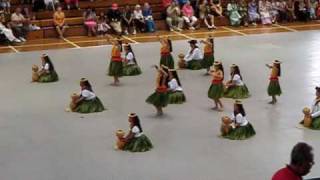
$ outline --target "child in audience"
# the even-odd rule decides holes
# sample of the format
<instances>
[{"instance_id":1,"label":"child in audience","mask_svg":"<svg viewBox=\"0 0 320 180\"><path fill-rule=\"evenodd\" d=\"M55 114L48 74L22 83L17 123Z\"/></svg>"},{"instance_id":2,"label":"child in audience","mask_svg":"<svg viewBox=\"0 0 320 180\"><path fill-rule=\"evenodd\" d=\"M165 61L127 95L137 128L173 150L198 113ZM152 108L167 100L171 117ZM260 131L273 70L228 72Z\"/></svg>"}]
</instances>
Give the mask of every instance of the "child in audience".
<instances>
[{"instance_id":1,"label":"child in audience","mask_svg":"<svg viewBox=\"0 0 320 180\"><path fill-rule=\"evenodd\" d=\"M155 32L155 23L153 19L152 12L152 10L149 4L150 3L145 3L144 5L143 12L144 20L145 18L147 32Z\"/></svg>"},{"instance_id":2,"label":"child in audience","mask_svg":"<svg viewBox=\"0 0 320 180\"><path fill-rule=\"evenodd\" d=\"M256 0L251 0L248 5L248 9L249 19L250 23L252 23L252 25L256 26L256 22L260 19L260 16L258 12L258 3L257 5Z\"/></svg>"},{"instance_id":3,"label":"child in audience","mask_svg":"<svg viewBox=\"0 0 320 180\"><path fill-rule=\"evenodd\" d=\"M107 24L106 19L106 17L104 13L102 12L101 12L97 21L97 33L98 35L102 35L102 36L106 35L107 31L112 28Z\"/></svg>"},{"instance_id":4,"label":"child in audience","mask_svg":"<svg viewBox=\"0 0 320 180\"><path fill-rule=\"evenodd\" d=\"M135 7L134 11L133 12L133 19L135 26L135 30L133 31L138 30L140 32L145 32L145 23L144 16L143 16L141 7L138 3ZM133 34L135 34L134 32Z\"/></svg>"},{"instance_id":5,"label":"child in audience","mask_svg":"<svg viewBox=\"0 0 320 180\"><path fill-rule=\"evenodd\" d=\"M133 19L133 13L130 6L128 5L126 5L122 15L122 22L125 36L126 35L128 35L130 31L131 28L133 34L136 34L136 32Z\"/></svg>"},{"instance_id":6,"label":"child in audience","mask_svg":"<svg viewBox=\"0 0 320 180\"><path fill-rule=\"evenodd\" d=\"M195 30L196 25L198 20L195 16L194 14L194 10L190 3L190 1L186 1L188 2L184 5L182 9L183 17L184 20L190 30Z\"/></svg>"}]
</instances>

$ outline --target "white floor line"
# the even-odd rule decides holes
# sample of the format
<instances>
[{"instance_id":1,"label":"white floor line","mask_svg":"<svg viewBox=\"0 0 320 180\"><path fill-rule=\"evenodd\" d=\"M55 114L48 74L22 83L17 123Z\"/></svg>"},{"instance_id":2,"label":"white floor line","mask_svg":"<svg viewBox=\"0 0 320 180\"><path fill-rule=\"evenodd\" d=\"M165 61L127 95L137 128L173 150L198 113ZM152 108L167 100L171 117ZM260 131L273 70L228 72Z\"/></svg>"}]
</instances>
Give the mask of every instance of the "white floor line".
<instances>
[{"instance_id":1,"label":"white floor line","mask_svg":"<svg viewBox=\"0 0 320 180\"><path fill-rule=\"evenodd\" d=\"M126 36L122 36L123 38L132 42L133 43L138 44L140 43Z\"/></svg>"},{"instance_id":2,"label":"white floor line","mask_svg":"<svg viewBox=\"0 0 320 180\"><path fill-rule=\"evenodd\" d=\"M222 27L223 29L236 33L241 34L243 36L247 36L247 34L241 32L236 30L234 30L230 28L223 26Z\"/></svg>"},{"instance_id":3,"label":"white floor line","mask_svg":"<svg viewBox=\"0 0 320 180\"><path fill-rule=\"evenodd\" d=\"M13 46L9 45L8 47L12 50L17 53L19 53L19 51L15 48Z\"/></svg>"},{"instance_id":4,"label":"white floor line","mask_svg":"<svg viewBox=\"0 0 320 180\"><path fill-rule=\"evenodd\" d=\"M193 38L185 34L175 31L172 31L176 34L182 36L188 39L196 39L194 38Z\"/></svg>"},{"instance_id":5,"label":"white floor line","mask_svg":"<svg viewBox=\"0 0 320 180\"><path fill-rule=\"evenodd\" d=\"M284 26L277 24L273 24L273 26L285 29L292 32L297 32L299 31L292 28L285 26Z\"/></svg>"},{"instance_id":6,"label":"white floor line","mask_svg":"<svg viewBox=\"0 0 320 180\"><path fill-rule=\"evenodd\" d=\"M65 38L62 39L76 48L82 48L73 42Z\"/></svg>"}]
</instances>

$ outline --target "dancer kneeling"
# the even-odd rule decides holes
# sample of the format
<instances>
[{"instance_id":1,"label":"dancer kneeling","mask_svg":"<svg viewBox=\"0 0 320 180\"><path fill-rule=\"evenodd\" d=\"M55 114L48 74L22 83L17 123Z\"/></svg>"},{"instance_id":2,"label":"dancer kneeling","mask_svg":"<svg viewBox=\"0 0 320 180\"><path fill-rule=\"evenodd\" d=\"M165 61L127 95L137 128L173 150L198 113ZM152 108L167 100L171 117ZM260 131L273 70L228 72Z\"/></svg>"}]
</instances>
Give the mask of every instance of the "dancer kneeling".
<instances>
[{"instance_id":1,"label":"dancer kneeling","mask_svg":"<svg viewBox=\"0 0 320 180\"><path fill-rule=\"evenodd\" d=\"M142 73L140 68L137 63L136 58L133 52L132 48L130 44L126 44L124 45L125 55L123 67L123 75L126 76L133 76L138 75Z\"/></svg>"},{"instance_id":2,"label":"dancer kneeling","mask_svg":"<svg viewBox=\"0 0 320 180\"><path fill-rule=\"evenodd\" d=\"M38 82L46 83L51 82L55 82L59 80L58 76L52 63L48 55L44 54L43 54L41 58L42 62L42 65L40 71L38 72L39 76Z\"/></svg>"},{"instance_id":3,"label":"dancer kneeling","mask_svg":"<svg viewBox=\"0 0 320 180\"><path fill-rule=\"evenodd\" d=\"M159 68L155 64L155 68L156 68L158 72L157 74L156 85L156 89L154 93L149 96L146 100L147 103L154 105L157 110L157 115L162 115L163 113L163 112L162 108L166 107L168 104L168 73L166 72L167 68L162 68L166 66L163 66Z\"/></svg>"},{"instance_id":4,"label":"dancer kneeling","mask_svg":"<svg viewBox=\"0 0 320 180\"><path fill-rule=\"evenodd\" d=\"M189 41L190 47L190 49L187 54L184 58L185 65L187 69L194 70L198 70L202 69L202 65L203 55L201 51L197 45L197 40L191 40Z\"/></svg>"},{"instance_id":5,"label":"dancer kneeling","mask_svg":"<svg viewBox=\"0 0 320 180\"><path fill-rule=\"evenodd\" d=\"M235 101L234 107L234 111L231 117L232 118L223 117L223 122L221 130L222 130L222 137L233 140L242 140L247 139L255 135L256 133L253 127L250 123L246 118L246 114L242 104L241 101Z\"/></svg>"},{"instance_id":6,"label":"dancer kneeling","mask_svg":"<svg viewBox=\"0 0 320 180\"><path fill-rule=\"evenodd\" d=\"M300 123L302 124L306 127L311 129L320 130L320 87L316 87L316 97L312 105L311 110L311 112L309 108L305 108L303 111L305 115L305 117L303 121Z\"/></svg>"},{"instance_id":7,"label":"dancer kneeling","mask_svg":"<svg viewBox=\"0 0 320 180\"><path fill-rule=\"evenodd\" d=\"M186 100L186 98L183 92L179 78L176 70L174 69L169 69L168 73L169 75L169 80L168 84L169 88L168 98L169 100L169 104L181 104L185 102Z\"/></svg>"},{"instance_id":8,"label":"dancer kneeling","mask_svg":"<svg viewBox=\"0 0 320 180\"><path fill-rule=\"evenodd\" d=\"M247 98L250 96L249 91L247 87L243 82L239 67L237 65L233 64L231 67L231 80L229 80L226 84L226 88L225 92L224 97L229 98L238 99L242 99Z\"/></svg>"},{"instance_id":9,"label":"dancer kneeling","mask_svg":"<svg viewBox=\"0 0 320 180\"><path fill-rule=\"evenodd\" d=\"M77 98L75 94L72 95L72 102L70 106L71 111L75 112L84 113L88 113L101 112L105 110L105 109L102 103L98 97L95 94L92 89L92 87L88 80L84 78L82 78L80 82L81 91Z\"/></svg>"},{"instance_id":10,"label":"dancer kneeling","mask_svg":"<svg viewBox=\"0 0 320 180\"><path fill-rule=\"evenodd\" d=\"M118 148L125 151L138 152L145 152L151 150L153 147L152 143L146 135L144 135L140 122L139 118L135 113L131 113L129 114L129 118L128 120L130 124L130 131L126 137L120 139L123 139L120 141L124 142L124 144L117 142L117 148ZM122 133L118 133L119 135Z\"/></svg>"}]
</instances>

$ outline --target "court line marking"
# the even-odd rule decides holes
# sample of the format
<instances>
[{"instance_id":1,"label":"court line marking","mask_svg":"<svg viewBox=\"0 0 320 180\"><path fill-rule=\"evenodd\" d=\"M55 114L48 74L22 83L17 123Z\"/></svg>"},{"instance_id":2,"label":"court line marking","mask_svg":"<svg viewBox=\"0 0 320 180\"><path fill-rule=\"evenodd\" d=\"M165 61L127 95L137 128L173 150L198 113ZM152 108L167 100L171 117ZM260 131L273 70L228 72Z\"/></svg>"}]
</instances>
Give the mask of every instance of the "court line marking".
<instances>
[{"instance_id":1,"label":"court line marking","mask_svg":"<svg viewBox=\"0 0 320 180\"><path fill-rule=\"evenodd\" d=\"M239 34L243 36L247 36L248 35L244 33L236 30L234 30L230 28L223 26L222 27L223 29L233 32Z\"/></svg>"},{"instance_id":2,"label":"court line marking","mask_svg":"<svg viewBox=\"0 0 320 180\"><path fill-rule=\"evenodd\" d=\"M82 48L73 42L65 38L62 38L62 39L76 48Z\"/></svg>"},{"instance_id":3,"label":"court line marking","mask_svg":"<svg viewBox=\"0 0 320 180\"><path fill-rule=\"evenodd\" d=\"M19 53L19 51L14 47L10 45L8 47L16 53Z\"/></svg>"},{"instance_id":4,"label":"court line marking","mask_svg":"<svg viewBox=\"0 0 320 180\"><path fill-rule=\"evenodd\" d=\"M176 34L182 36L188 39L196 39L194 38L193 38L185 34L175 31L172 31Z\"/></svg>"},{"instance_id":5,"label":"court line marking","mask_svg":"<svg viewBox=\"0 0 320 180\"><path fill-rule=\"evenodd\" d=\"M131 38L128 37L123 35L122 37L127 40L131 41L133 43L138 44L140 43L136 41Z\"/></svg>"},{"instance_id":6,"label":"court line marking","mask_svg":"<svg viewBox=\"0 0 320 180\"><path fill-rule=\"evenodd\" d=\"M284 26L277 24L273 24L273 26L282 28L292 32L297 32L299 31L292 28L285 26Z\"/></svg>"}]
</instances>

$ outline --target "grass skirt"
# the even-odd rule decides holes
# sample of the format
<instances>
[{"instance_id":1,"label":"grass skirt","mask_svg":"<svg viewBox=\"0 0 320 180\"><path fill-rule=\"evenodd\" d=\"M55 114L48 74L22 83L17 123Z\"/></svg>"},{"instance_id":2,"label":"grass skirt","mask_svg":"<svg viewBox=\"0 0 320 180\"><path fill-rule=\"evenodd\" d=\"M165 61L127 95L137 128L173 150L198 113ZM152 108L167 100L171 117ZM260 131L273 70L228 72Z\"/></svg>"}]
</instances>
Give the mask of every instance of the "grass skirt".
<instances>
[{"instance_id":1,"label":"grass skirt","mask_svg":"<svg viewBox=\"0 0 320 180\"><path fill-rule=\"evenodd\" d=\"M55 82L59 80L58 76L56 72L57 71L51 71L50 73L41 75L39 78L38 82L45 83L51 82Z\"/></svg>"},{"instance_id":2,"label":"grass skirt","mask_svg":"<svg viewBox=\"0 0 320 180\"><path fill-rule=\"evenodd\" d=\"M246 85L242 85L244 86L235 86L227 88L224 94L224 97L228 98L239 99L244 99L249 97L250 96L249 91Z\"/></svg>"},{"instance_id":3,"label":"grass skirt","mask_svg":"<svg viewBox=\"0 0 320 180\"><path fill-rule=\"evenodd\" d=\"M268 88L268 94L269 96L273 96L277 95L280 96L282 92L281 89L279 82L280 81L270 81Z\"/></svg>"},{"instance_id":4,"label":"grass skirt","mask_svg":"<svg viewBox=\"0 0 320 180\"><path fill-rule=\"evenodd\" d=\"M134 64L130 65L125 65L123 68L123 76L133 76L140 75L142 73L140 67L138 65Z\"/></svg>"},{"instance_id":5,"label":"grass skirt","mask_svg":"<svg viewBox=\"0 0 320 180\"><path fill-rule=\"evenodd\" d=\"M102 103L98 97L94 98L96 99L90 100L83 100L79 103L75 109L75 112L84 113L88 113L101 112L105 109Z\"/></svg>"},{"instance_id":6,"label":"grass skirt","mask_svg":"<svg viewBox=\"0 0 320 180\"><path fill-rule=\"evenodd\" d=\"M150 150L154 147L153 146L151 142L148 137L143 134L139 137L136 137L132 139L127 143L125 145L123 150L125 151L136 152L145 152Z\"/></svg>"},{"instance_id":7,"label":"grass skirt","mask_svg":"<svg viewBox=\"0 0 320 180\"><path fill-rule=\"evenodd\" d=\"M190 60L192 61L188 61L187 64L187 69L194 70L198 70L202 69L202 65L200 60Z\"/></svg>"},{"instance_id":8,"label":"grass skirt","mask_svg":"<svg viewBox=\"0 0 320 180\"><path fill-rule=\"evenodd\" d=\"M233 140L242 140L247 139L255 135L256 133L253 127L249 122L246 126L241 126L234 129L230 131L227 135L223 136L225 138Z\"/></svg>"},{"instance_id":9,"label":"grass skirt","mask_svg":"<svg viewBox=\"0 0 320 180\"><path fill-rule=\"evenodd\" d=\"M223 98L224 92L224 87L222 83L218 84L211 84L211 85L208 91L208 97L211 99L216 100L221 98L222 96Z\"/></svg>"},{"instance_id":10,"label":"grass skirt","mask_svg":"<svg viewBox=\"0 0 320 180\"><path fill-rule=\"evenodd\" d=\"M184 91L177 91L173 92L169 92L168 95L169 102L167 103L172 104L181 104L185 102L186 100L186 98L183 92Z\"/></svg>"},{"instance_id":11,"label":"grass skirt","mask_svg":"<svg viewBox=\"0 0 320 180\"><path fill-rule=\"evenodd\" d=\"M110 61L109 70L108 75L110 76L114 76L121 77L123 72L123 65L121 61Z\"/></svg>"},{"instance_id":12,"label":"grass skirt","mask_svg":"<svg viewBox=\"0 0 320 180\"><path fill-rule=\"evenodd\" d=\"M312 121L310 129L316 130L320 130L320 117L316 117L318 118L313 118ZM304 123L304 121L301 121L300 124L303 125Z\"/></svg>"},{"instance_id":13,"label":"grass skirt","mask_svg":"<svg viewBox=\"0 0 320 180\"><path fill-rule=\"evenodd\" d=\"M210 68L213 64L215 59L213 55L204 55L204 57L201 63L202 64L202 68L206 68L204 69Z\"/></svg>"},{"instance_id":14,"label":"grass skirt","mask_svg":"<svg viewBox=\"0 0 320 180\"><path fill-rule=\"evenodd\" d=\"M168 69L174 69L174 60L171 54L167 55L161 55L160 61L160 65L164 65L168 67L170 68Z\"/></svg>"},{"instance_id":15,"label":"grass skirt","mask_svg":"<svg viewBox=\"0 0 320 180\"><path fill-rule=\"evenodd\" d=\"M155 91L154 93L149 96L146 100L147 103L152 104L157 107L166 107L168 104L168 93L166 92L159 92Z\"/></svg>"}]
</instances>

